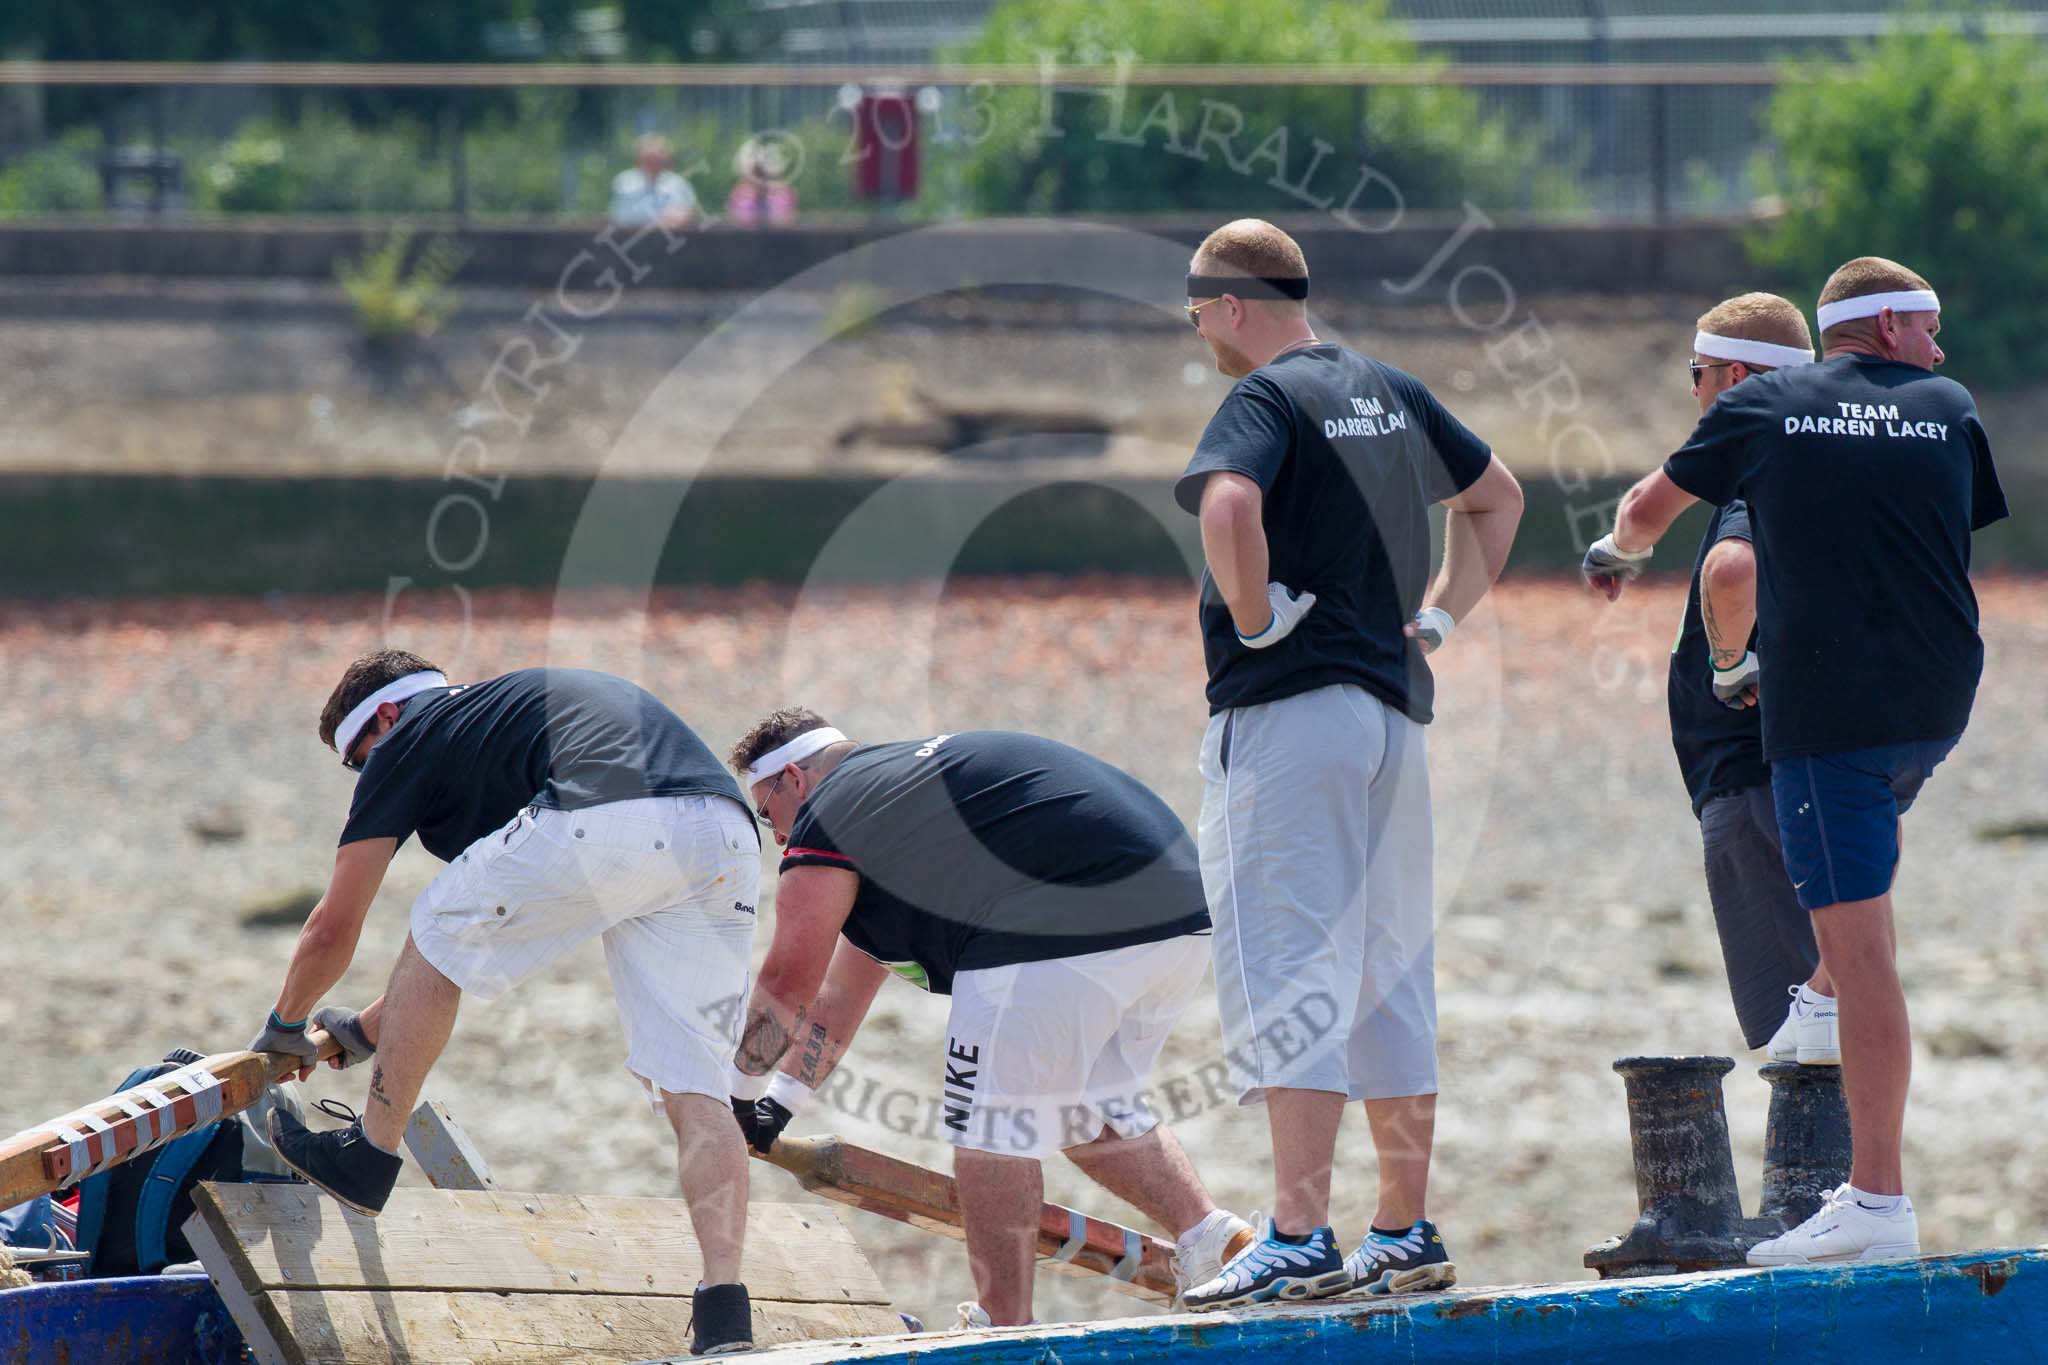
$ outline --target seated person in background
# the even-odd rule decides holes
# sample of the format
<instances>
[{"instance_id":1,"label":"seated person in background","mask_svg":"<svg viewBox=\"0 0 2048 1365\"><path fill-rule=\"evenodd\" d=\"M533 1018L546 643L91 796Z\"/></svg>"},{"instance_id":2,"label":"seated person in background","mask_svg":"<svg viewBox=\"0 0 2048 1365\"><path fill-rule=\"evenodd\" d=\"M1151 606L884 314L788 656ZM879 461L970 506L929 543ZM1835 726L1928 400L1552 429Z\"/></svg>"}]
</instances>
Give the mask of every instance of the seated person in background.
<instances>
[{"instance_id":1,"label":"seated person in background","mask_svg":"<svg viewBox=\"0 0 2048 1365\"><path fill-rule=\"evenodd\" d=\"M613 180L609 216L614 225L638 226L657 222L670 229L688 226L698 218L698 198L686 179L669 168L670 147L666 138L652 133L641 136L636 143L636 166L617 175Z\"/></svg>"},{"instance_id":2,"label":"seated person in background","mask_svg":"<svg viewBox=\"0 0 2048 1365\"><path fill-rule=\"evenodd\" d=\"M791 225L796 219L798 197L796 187L788 181L793 169L790 157L780 140L755 136L743 143L735 157L736 180L727 198L727 217L733 224L750 227Z\"/></svg>"}]
</instances>

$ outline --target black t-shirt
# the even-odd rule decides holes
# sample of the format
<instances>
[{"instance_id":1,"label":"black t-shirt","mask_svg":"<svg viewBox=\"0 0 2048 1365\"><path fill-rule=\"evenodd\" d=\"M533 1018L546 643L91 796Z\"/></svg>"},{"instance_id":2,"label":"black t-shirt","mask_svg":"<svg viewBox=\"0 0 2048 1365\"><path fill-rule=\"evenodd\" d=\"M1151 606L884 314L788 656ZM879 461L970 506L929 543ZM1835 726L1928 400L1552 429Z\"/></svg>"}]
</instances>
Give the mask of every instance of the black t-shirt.
<instances>
[{"instance_id":1,"label":"black t-shirt","mask_svg":"<svg viewBox=\"0 0 2048 1365\"><path fill-rule=\"evenodd\" d=\"M1664 470L1681 489L1716 505L1741 497L1748 505L1758 564L1760 706L1765 756L1772 760L1958 735L1967 723L1982 665L1977 603L1968 577L1972 531L2008 515L1984 430L1969 393L1960 384L1903 362L1844 354L1821 363L1758 374L1720 395Z\"/></svg>"},{"instance_id":2,"label":"black t-shirt","mask_svg":"<svg viewBox=\"0 0 2048 1365\"><path fill-rule=\"evenodd\" d=\"M1264 492L1263 524L1270 547L1269 580L1318 596L1314 607L1288 637L1260 651L1243 646L1212 577L1204 572L1200 606L1211 711L1269 702L1335 683L1358 684L1421 723L1432 719L1433 679L1420 647L1402 633L1421 605L1430 573L1428 507L1468 488L1486 470L1491 451L1411 375L1340 346L1322 343L1283 355L1239 381L1213 416L1175 493L1182 508L1196 514L1208 475L1228 471L1253 479Z\"/></svg>"},{"instance_id":3,"label":"black t-shirt","mask_svg":"<svg viewBox=\"0 0 2048 1365\"><path fill-rule=\"evenodd\" d=\"M1763 756L1761 727L1756 707L1732 709L1714 698L1711 679L1711 653L1701 614L1702 572L1710 550L1723 540L1752 541L1747 506L1738 499L1717 510L1699 546L1682 624L1671 655L1667 692L1673 742L1684 781L1697 816L1708 799L1768 783L1771 774ZM1748 648L1755 649L1756 631L1752 628Z\"/></svg>"},{"instance_id":4,"label":"black t-shirt","mask_svg":"<svg viewBox=\"0 0 2048 1365\"><path fill-rule=\"evenodd\" d=\"M950 994L956 972L1080 955L1201 932L1210 926L1194 846L1184 826L1159 797L1123 771L1067 745L1026 734L986 731L861 747L826 776L796 814L781 867L819 865L855 871L861 881L843 934L855 947L933 993Z\"/></svg>"},{"instance_id":5,"label":"black t-shirt","mask_svg":"<svg viewBox=\"0 0 2048 1365\"><path fill-rule=\"evenodd\" d=\"M428 851L446 862L529 806L569 810L652 796L708 794L744 803L735 781L688 725L656 698L630 681L592 671L532 668L473 684L421 692L404 703L395 727L375 744L360 776L340 844L387 836L403 841L416 831Z\"/></svg>"}]
</instances>

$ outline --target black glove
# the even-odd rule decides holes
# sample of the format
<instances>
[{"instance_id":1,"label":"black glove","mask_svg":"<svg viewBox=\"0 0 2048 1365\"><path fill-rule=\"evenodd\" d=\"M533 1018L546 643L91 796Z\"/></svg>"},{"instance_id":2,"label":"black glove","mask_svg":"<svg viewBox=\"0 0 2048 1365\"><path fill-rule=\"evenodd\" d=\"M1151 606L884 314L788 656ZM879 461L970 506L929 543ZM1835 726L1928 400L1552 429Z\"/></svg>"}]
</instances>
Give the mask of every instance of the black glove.
<instances>
[{"instance_id":1,"label":"black glove","mask_svg":"<svg viewBox=\"0 0 2048 1365\"><path fill-rule=\"evenodd\" d=\"M745 1119L741 1124L750 1146L762 1154L767 1154L793 1117L792 1111L775 1099L766 1096L753 1102L751 1126Z\"/></svg>"},{"instance_id":2,"label":"black glove","mask_svg":"<svg viewBox=\"0 0 2048 1365\"><path fill-rule=\"evenodd\" d=\"M747 1143L751 1146L756 1145L755 1138L757 1118L756 1113L757 1100L748 1100L735 1096L730 1098L731 1109Z\"/></svg>"},{"instance_id":3,"label":"black glove","mask_svg":"<svg viewBox=\"0 0 2048 1365\"><path fill-rule=\"evenodd\" d=\"M311 1016L311 1023L329 1033L343 1050L332 1062L338 1068L345 1068L364 1062L376 1052L376 1046L363 1031L360 1012L338 1007L322 1007Z\"/></svg>"}]
</instances>

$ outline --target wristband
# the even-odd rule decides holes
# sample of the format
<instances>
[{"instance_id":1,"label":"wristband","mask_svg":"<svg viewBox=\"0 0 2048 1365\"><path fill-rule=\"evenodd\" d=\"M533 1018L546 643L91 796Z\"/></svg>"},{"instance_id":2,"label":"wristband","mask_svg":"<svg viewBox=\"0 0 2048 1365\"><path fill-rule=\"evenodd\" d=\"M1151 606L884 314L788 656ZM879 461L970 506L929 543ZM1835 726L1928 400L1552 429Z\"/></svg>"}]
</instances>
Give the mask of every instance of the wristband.
<instances>
[{"instance_id":1,"label":"wristband","mask_svg":"<svg viewBox=\"0 0 2048 1365\"><path fill-rule=\"evenodd\" d=\"M268 1019L270 1026L287 1032L304 1030L308 1020L304 1018L295 1022L282 1020L273 1008L269 1013Z\"/></svg>"},{"instance_id":2,"label":"wristband","mask_svg":"<svg viewBox=\"0 0 2048 1365\"><path fill-rule=\"evenodd\" d=\"M777 1071L766 1089L765 1098L778 1103L793 1116L816 1095L814 1089L785 1072Z\"/></svg>"},{"instance_id":3,"label":"wristband","mask_svg":"<svg viewBox=\"0 0 2048 1365\"><path fill-rule=\"evenodd\" d=\"M754 1075L742 1072L735 1063L731 1072L729 1093L734 1098L746 1101L758 1100L767 1089L772 1078L768 1075Z\"/></svg>"}]
</instances>

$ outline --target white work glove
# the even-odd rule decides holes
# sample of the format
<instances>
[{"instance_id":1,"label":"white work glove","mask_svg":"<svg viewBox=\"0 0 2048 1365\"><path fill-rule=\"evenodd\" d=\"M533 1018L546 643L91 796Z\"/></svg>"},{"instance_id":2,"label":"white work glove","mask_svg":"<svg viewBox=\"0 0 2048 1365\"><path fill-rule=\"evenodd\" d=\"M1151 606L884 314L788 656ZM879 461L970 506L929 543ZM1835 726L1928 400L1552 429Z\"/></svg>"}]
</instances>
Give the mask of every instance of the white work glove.
<instances>
[{"instance_id":1,"label":"white work glove","mask_svg":"<svg viewBox=\"0 0 2048 1365\"><path fill-rule=\"evenodd\" d=\"M1316 602L1316 595L1305 591L1297 595L1279 582L1269 582L1267 594L1271 615L1269 623L1255 635L1247 636L1239 632L1236 638L1248 649L1263 649L1275 644L1291 633Z\"/></svg>"},{"instance_id":2,"label":"white work glove","mask_svg":"<svg viewBox=\"0 0 2048 1365\"><path fill-rule=\"evenodd\" d=\"M1739 710L1755 705L1755 692L1760 674L1759 660L1754 651L1749 651L1734 667L1724 670L1715 665L1712 670L1712 689L1717 700L1732 709Z\"/></svg>"},{"instance_id":3,"label":"white work glove","mask_svg":"<svg viewBox=\"0 0 2048 1365\"><path fill-rule=\"evenodd\" d=\"M1405 632L1411 638L1417 641L1426 656L1443 647L1457 622L1446 610L1439 607L1426 607L1419 612Z\"/></svg>"},{"instance_id":4,"label":"white work glove","mask_svg":"<svg viewBox=\"0 0 2048 1365\"><path fill-rule=\"evenodd\" d=\"M1621 549L1610 532L1593 543L1584 556L1581 568L1582 576L1587 585L1606 594L1610 599L1616 596L1624 584L1640 577L1653 553L1653 547L1631 552Z\"/></svg>"}]
</instances>

